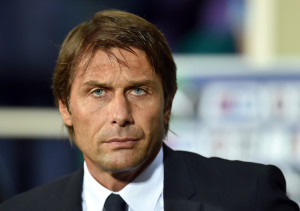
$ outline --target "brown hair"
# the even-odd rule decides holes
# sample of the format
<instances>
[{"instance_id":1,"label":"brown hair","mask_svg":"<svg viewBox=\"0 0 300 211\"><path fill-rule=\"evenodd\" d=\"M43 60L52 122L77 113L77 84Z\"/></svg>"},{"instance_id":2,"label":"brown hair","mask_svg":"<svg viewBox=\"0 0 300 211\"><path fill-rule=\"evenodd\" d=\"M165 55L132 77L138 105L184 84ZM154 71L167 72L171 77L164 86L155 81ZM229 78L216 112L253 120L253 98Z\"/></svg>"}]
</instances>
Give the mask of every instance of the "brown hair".
<instances>
[{"instance_id":1,"label":"brown hair","mask_svg":"<svg viewBox=\"0 0 300 211\"><path fill-rule=\"evenodd\" d=\"M122 48L134 53L133 47L141 50L145 52L150 63L154 70L161 78L164 91L165 108L170 105L173 97L177 90L176 73L176 66L173 59L171 51L163 34L152 24L140 17L130 13L116 10L107 10L96 13L89 21L81 23L77 26L68 34L63 43L60 50L54 74L52 86L56 103L60 100L68 106L71 86L76 71L77 65L85 55L90 55L90 60L97 50L102 50L111 55L110 48L115 47ZM68 131L71 139L74 139L74 134L73 127L68 127ZM165 131L168 132L168 122L165 125Z\"/></svg>"}]
</instances>

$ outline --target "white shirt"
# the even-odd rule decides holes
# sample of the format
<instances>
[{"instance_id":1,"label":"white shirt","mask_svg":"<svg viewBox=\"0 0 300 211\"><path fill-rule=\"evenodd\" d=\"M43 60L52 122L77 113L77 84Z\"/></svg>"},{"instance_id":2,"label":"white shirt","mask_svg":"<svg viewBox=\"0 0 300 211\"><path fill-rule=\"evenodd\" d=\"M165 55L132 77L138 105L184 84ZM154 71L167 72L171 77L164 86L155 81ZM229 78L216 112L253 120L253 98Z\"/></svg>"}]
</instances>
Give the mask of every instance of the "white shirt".
<instances>
[{"instance_id":1,"label":"white shirt","mask_svg":"<svg viewBox=\"0 0 300 211\"><path fill-rule=\"evenodd\" d=\"M129 206L129 211L164 211L163 190L164 177L163 156L163 152L162 147L158 154L151 164L139 175L130 183L126 186L120 191L116 193L120 195ZM98 211L103 210L104 205L106 198L113 192L106 188L96 181L90 173L84 161L84 170L82 198L82 205L83 211Z\"/></svg>"}]
</instances>

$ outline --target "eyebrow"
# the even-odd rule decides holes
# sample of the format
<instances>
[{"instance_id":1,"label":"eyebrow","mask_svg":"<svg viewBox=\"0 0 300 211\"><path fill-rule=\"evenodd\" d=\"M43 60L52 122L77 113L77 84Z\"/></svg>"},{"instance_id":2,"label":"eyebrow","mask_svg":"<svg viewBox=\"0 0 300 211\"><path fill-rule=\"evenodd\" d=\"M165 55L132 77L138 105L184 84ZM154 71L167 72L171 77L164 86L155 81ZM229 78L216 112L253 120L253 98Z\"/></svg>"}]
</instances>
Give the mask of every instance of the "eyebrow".
<instances>
[{"instance_id":1,"label":"eyebrow","mask_svg":"<svg viewBox=\"0 0 300 211\"><path fill-rule=\"evenodd\" d=\"M90 80L85 82L81 85L84 87L94 86L101 87L109 87L111 83L104 83L94 80Z\"/></svg>"},{"instance_id":2,"label":"eyebrow","mask_svg":"<svg viewBox=\"0 0 300 211\"><path fill-rule=\"evenodd\" d=\"M139 81L127 81L128 86L131 87L148 86L155 86L155 84L153 80L143 80ZM86 86L106 87L110 87L112 83L110 82L106 83L108 82L101 82L94 80L90 80L83 83L84 88Z\"/></svg>"},{"instance_id":3,"label":"eyebrow","mask_svg":"<svg viewBox=\"0 0 300 211\"><path fill-rule=\"evenodd\" d=\"M143 80L141 81L128 81L128 84L131 84L129 85L135 87L144 86L155 86L155 85L154 81L150 80Z\"/></svg>"}]
</instances>

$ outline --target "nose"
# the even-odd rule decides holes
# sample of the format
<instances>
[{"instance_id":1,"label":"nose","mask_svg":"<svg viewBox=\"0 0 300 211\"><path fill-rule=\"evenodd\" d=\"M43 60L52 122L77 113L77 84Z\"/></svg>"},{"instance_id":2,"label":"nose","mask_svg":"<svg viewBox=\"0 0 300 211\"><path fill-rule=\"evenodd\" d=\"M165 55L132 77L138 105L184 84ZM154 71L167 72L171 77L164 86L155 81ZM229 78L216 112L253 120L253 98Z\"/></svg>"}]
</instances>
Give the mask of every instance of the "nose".
<instances>
[{"instance_id":1,"label":"nose","mask_svg":"<svg viewBox=\"0 0 300 211\"><path fill-rule=\"evenodd\" d=\"M133 123L133 118L131 113L130 104L130 103L126 97L123 93L119 93L115 95L113 100L111 102L112 119L111 123L115 125L117 125L121 127L125 127Z\"/></svg>"}]
</instances>

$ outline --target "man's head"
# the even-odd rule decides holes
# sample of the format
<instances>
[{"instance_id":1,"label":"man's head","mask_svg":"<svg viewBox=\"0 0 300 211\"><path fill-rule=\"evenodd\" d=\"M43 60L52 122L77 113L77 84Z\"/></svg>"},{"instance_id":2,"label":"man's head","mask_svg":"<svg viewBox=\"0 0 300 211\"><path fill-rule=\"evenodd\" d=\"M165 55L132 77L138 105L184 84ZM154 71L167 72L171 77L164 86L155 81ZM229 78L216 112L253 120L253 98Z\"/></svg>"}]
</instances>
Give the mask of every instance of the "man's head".
<instances>
[{"instance_id":1,"label":"man's head","mask_svg":"<svg viewBox=\"0 0 300 211\"><path fill-rule=\"evenodd\" d=\"M58 104L65 124L69 130L69 134L83 153L86 162L98 167L105 171L121 171L133 169L153 159L160 148L164 137L167 133L173 97L177 91L176 74L176 66L174 62L168 45L162 33L154 26L140 17L129 13L118 11L104 11L95 14L90 21L80 24L69 33L62 45L54 75L53 87L55 98Z\"/></svg>"},{"instance_id":2,"label":"man's head","mask_svg":"<svg viewBox=\"0 0 300 211\"><path fill-rule=\"evenodd\" d=\"M130 13L113 10L109 10L96 13L89 21L84 22L77 26L68 34L61 47L55 71L52 85L56 102L60 100L69 107L69 101L71 86L76 72L78 68L78 64L84 59L87 61L86 66L93 57L97 50L102 50L108 54L112 54L111 48L116 47L127 50L132 52L132 47L144 51L150 64L155 72L161 77L163 87L166 109L170 104L177 90L176 73L176 67L168 44L163 35L154 25L139 17ZM75 139L73 127L67 127L71 140ZM164 126L167 132L169 125L167 121Z\"/></svg>"}]
</instances>

